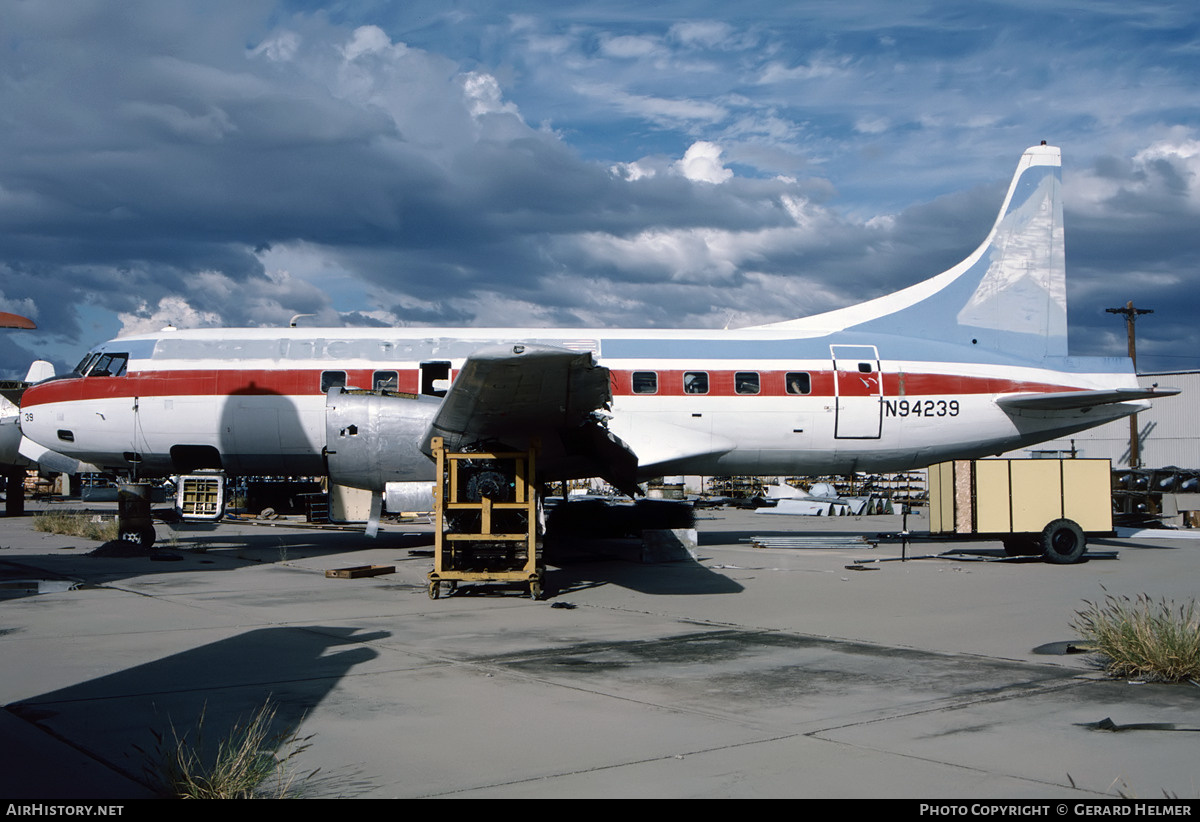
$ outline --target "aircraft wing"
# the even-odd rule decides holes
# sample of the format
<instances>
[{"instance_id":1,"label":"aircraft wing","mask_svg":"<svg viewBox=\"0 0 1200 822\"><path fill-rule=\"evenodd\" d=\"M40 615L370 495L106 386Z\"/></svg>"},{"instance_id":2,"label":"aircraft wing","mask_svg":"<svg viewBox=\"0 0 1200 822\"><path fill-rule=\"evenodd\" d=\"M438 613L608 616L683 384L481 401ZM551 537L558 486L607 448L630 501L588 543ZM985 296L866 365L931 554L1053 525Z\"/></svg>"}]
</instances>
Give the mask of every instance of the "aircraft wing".
<instances>
[{"instance_id":1,"label":"aircraft wing","mask_svg":"<svg viewBox=\"0 0 1200 822\"><path fill-rule=\"evenodd\" d=\"M1180 389L1168 388L1119 388L1030 394L1016 394L996 398L997 404L1006 409L1053 411L1086 408L1102 405L1172 396L1180 393Z\"/></svg>"},{"instance_id":2,"label":"aircraft wing","mask_svg":"<svg viewBox=\"0 0 1200 822\"><path fill-rule=\"evenodd\" d=\"M459 451L481 447L525 450L534 439L539 443L537 474L542 479L601 476L627 494L636 490L637 459L627 446L608 431L599 413L611 405L609 370L596 364L591 354L550 346L517 343L480 349L467 359L426 431L422 451L431 454L430 438L441 435L448 450Z\"/></svg>"}]
</instances>

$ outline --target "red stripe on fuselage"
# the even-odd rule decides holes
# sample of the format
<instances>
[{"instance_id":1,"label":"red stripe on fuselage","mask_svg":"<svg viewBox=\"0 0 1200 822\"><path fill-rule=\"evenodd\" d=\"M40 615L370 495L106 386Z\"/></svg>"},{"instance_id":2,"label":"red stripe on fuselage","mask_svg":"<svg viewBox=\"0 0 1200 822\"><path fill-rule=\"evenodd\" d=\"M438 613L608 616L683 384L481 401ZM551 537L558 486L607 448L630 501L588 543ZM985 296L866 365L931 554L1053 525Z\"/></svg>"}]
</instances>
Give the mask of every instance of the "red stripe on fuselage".
<instances>
[{"instance_id":1,"label":"red stripe on fuselage","mask_svg":"<svg viewBox=\"0 0 1200 822\"><path fill-rule=\"evenodd\" d=\"M44 404L98 399L164 396L319 395L322 372L336 369L225 370L138 371L126 376L61 378L28 388L22 398L22 407L29 408ZM684 374L702 370L658 370L657 391L652 394L634 394L632 387L632 371L611 371L611 385L614 396L834 396L834 373L830 371L809 371L812 391L806 395L787 394L785 376L802 370L759 370L760 389L757 395L735 393L735 375L751 369L709 370L708 394L684 393ZM884 397L899 397L1070 391L1078 387L994 377L884 372ZM348 386L368 389L377 370L397 371L399 392L418 393L420 376L417 369L346 369ZM843 373L843 381L856 375Z\"/></svg>"},{"instance_id":2,"label":"red stripe on fuselage","mask_svg":"<svg viewBox=\"0 0 1200 822\"><path fill-rule=\"evenodd\" d=\"M736 394L735 375L749 372L759 374L760 390L756 396L834 396L835 392L834 371L805 371L801 369L751 371L742 369L724 371L695 369L688 370L657 370L657 390L652 393L634 393L632 383L632 371L613 371L611 378L613 394L619 396L706 396L684 391L684 375L702 372L709 375L708 396L755 396L751 394ZM1002 378L939 374L883 373L883 395L890 397L1015 393L1020 392L1051 392L1077 390L1077 387ZM791 394L787 390L787 374L808 373L812 390L806 395ZM860 376L855 372L842 372L842 393L847 395L846 383ZM877 378L879 374L868 374L864 378ZM638 373L652 369L638 369ZM869 395L875 395L873 386Z\"/></svg>"},{"instance_id":3,"label":"red stripe on fuselage","mask_svg":"<svg viewBox=\"0 0 1200 822\"><path fill-rule=\"evenodd\" d=\"M22 406L29 407L49 403L108 398L168 396L295 395L319 395L322 373L333 369L307 370L229 370L138 371L122 377L83 377L58 379L30 387L22 398ZM374 371L363 369L346 370L348 385L354 387L371 387ZM411 392L416 389L417 371L399 372L400 383L398 390Z\"/></svg>"}]
</instances>

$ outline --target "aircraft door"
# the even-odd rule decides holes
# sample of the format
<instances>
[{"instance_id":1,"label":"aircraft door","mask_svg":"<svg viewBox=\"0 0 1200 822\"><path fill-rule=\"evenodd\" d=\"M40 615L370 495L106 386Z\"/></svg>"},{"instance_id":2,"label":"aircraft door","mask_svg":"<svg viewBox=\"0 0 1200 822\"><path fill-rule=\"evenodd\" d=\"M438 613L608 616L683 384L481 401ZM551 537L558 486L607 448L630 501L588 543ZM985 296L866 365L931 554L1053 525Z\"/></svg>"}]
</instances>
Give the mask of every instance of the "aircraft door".
<instances>
[{"instance_id":1,"label":"aircraft door","mask_svg":"<svg viewBox=\"0 0 1200 822\"><path fill-rule=\"evenodd\" d=\"M448 390L451 378L451 363L447 361L425 361L420 363L420 393L427 396L444 397Z\"/></svg>"},{"instance_id":2,"label":"aircraft door","mask_svg":"<svg viewBox=\"0 0 1200 822\"><path fill-rule=\"evenodd\" d=\"M878 439L881 435L883 385L879 358L876 346L860 345L831 345L831 351L835 381L835 439Z\"/></svg>"}]
</instances>

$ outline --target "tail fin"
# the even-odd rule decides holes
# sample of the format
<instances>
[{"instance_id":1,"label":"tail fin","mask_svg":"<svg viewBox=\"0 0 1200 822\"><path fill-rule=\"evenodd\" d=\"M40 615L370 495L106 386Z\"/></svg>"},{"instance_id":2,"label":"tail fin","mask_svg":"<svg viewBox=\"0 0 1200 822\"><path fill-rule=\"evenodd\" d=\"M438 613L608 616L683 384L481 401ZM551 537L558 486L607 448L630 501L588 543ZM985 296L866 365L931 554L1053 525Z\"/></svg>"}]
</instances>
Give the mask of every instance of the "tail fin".
<instances>
[{"instance_id":1,"label":"tail fin","mask_svg":"<svg viewBox=\"0 0 1200 822\"><path fill-rule=\"evenodd\" d=\"M1067 356L1067 328L1064 237L1061 192L1061 149L1044 145L1027 149L1021 159L998 217L986 240L966 259L945 272L897 292L864 303L810 317L763 327L829 331L845 330L875 334L913 336L991 349L1027 359Z\"/></svg>"}]
</instances>

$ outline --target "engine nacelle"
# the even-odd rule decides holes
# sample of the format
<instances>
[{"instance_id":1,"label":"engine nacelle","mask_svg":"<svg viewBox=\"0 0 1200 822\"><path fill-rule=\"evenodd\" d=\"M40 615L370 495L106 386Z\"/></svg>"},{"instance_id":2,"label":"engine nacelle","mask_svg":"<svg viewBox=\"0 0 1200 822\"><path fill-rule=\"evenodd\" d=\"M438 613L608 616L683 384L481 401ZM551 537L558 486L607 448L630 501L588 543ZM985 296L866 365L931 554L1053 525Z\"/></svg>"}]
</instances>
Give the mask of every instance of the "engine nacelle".
<instances>
[{"instance_id":1,"label":"engine nacelle","mask_svg":"<svg viewBox=\"0 0 1200 822\"><path fill-rule=\"evenodd\" d=\"M441 403L440 398L353 390L334 387L327 393L326 414L326 462L330 480L337 484L383 492L387 484L398 482L433 481L435 465L420 449L422 441Z\"/></svg>"}]
</instances>

